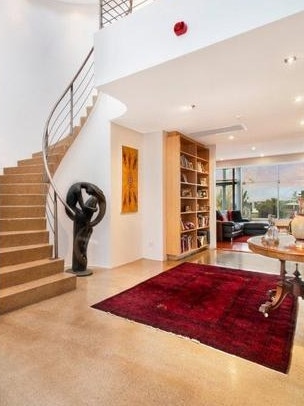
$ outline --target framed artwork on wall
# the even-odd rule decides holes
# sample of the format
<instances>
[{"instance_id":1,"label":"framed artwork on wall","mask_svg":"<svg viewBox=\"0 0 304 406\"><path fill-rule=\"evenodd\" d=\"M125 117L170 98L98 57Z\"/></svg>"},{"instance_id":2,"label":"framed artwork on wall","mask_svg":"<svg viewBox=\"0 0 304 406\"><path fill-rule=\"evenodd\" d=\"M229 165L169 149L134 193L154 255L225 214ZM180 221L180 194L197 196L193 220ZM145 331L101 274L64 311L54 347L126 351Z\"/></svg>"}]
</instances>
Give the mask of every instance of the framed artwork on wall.
<instances>
[{"instance_id":1,"label":"framed artwork on wall","mask_svg":"<svg viewBox=\"0 0 304 406\"><path fill-rule=\"evenodd\" d=\"M130 213L138 211L138 150L127 146L122 146L122 204L121 213Z\"/></svg>"}]
</instances>

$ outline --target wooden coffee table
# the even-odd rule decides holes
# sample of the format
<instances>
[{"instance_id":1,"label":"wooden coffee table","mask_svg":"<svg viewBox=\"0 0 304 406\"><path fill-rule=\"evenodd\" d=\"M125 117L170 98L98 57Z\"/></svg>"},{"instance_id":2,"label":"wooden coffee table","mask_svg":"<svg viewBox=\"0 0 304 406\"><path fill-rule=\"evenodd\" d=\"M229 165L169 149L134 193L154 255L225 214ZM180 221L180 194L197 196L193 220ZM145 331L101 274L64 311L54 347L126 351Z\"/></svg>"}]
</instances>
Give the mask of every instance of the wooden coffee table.
<instances>
[{"instance_id":1,"label":"wooden coffee table","mask_svg":"<svg viewBox=\"0 0 304 406\"><path fill-rule=\"evenodd\" d=\"M287 294L291 294L297 297L302 297L304 300L304 281L302 281L300 272L298 270L298 262L304 262L304 243L295 242L295 238L290 235L281 234L279 237L279 245L275 247L266 246L263 242L262 236L251 237L248 241L249 249L255 253L272 258L278 259L280 262L280 281L278 282L276 287L268 292L268 300L260 306L259 311L263 313L267 318L270 311L274 310L279 307L287 295ZM286 261L296 262L293 276L288 276L286 270Z\"/></svg>"}]
</instances>

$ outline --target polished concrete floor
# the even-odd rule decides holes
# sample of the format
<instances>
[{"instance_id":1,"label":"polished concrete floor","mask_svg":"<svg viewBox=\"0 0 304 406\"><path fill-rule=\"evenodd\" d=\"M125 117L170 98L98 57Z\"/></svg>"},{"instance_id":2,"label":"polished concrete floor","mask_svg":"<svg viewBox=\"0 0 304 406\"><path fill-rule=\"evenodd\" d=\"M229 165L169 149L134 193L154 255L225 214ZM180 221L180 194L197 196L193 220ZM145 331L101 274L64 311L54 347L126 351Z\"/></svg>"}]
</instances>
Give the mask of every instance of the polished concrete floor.
<instances>
[{"instance_id":1,"label":"polished concrete floor","mask_svg":"<svg viewBox=\"0 0 304 406\"><path fill-rule=\"evenodd\" d=\"M43 302L0 316L0 406L7 406L148 406L152 405L163 406L220 406L248 405L304 406L304 302L299 298L299 310L290 370L287 375L272 370L181 337L126 320L91 308L92 304L132 286L176 264L172 262L141 260L112 270L96 269L91 277L78 278L77 290ZM190 260L196 262L218 264L230 267L276 273L279 267L278 261L248 253L216 250L205 252ZM304 278L303 267L301 271Z\"/></svg>"}]
</instances>

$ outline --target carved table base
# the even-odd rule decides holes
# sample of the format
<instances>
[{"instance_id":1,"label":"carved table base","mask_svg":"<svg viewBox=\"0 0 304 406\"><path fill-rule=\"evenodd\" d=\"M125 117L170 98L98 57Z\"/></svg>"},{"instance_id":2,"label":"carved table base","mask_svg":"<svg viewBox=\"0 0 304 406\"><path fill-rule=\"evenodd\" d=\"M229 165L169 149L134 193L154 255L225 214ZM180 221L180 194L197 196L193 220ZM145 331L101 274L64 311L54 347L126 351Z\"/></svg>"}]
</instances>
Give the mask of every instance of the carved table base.
<instances>
[{"instance_id":1,"label":"carved table base","mask_svg":"<svg viewBox=\"0 0 304 406\"><path fill-rule=\"evenodd\" d=\"M304 263L304 246L297 246L295 238L293 236L286 234L279 234L279 244L272 246L267 245L262 237L255 236L250 238L248 241L248 246L252 252L271 258L278 259L280 262L280 279L276 287L268 292L268 300L260 306L259 311L263 313L267 318L270 311L277 309L282 303L287 295L290 294L296 297L302 297L304 300L304 281L301 280L301 276L298 270L298 263ZM295 276L287 276L286 267L286 261L290 261L296 263L296 268L293 274Z\"/></svg>"},{"instance_id":2,"label":"carved table base","mask_svg":"<svg viewBox=\"0 0 304 406\"><path fill-rule=\"evenodd\" d=\"M281 273L280 271L281 280L277 284L276 288L268 292L269 300L267 301L259 307L259 311L263 313L265 317L268 317L270 311L274 310L280 306L288 294L292 294L296 297L302 297L304 300L304 283L301 279L300 271L299 273L298 268L298 264L296 264L296 269L294 273L294 277L286 277L285 262L284 260L280 260L281 264Z\"/></svg>"}]
</instances>

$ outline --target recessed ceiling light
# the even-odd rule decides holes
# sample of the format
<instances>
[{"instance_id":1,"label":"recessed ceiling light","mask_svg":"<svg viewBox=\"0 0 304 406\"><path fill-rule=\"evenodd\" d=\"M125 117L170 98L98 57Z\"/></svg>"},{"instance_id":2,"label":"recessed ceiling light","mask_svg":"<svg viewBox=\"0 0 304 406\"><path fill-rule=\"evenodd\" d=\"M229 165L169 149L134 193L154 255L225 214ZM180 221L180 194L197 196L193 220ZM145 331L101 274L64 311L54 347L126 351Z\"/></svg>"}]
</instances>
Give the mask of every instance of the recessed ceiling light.
<instances>
[{"instance_id":1,"label":"recessed ceiling light","mask_svg":"<svg viewBox=\"0 0 304 406\"><path fill-rule=\"evenodd\" d=\"M229 140L233 140L235 138L234 135L230 135L228 138Z\"/></svg>"},{"instance_id":2,"label":"recessed ceiling light","mask_svg":"<svg viewBox=\"0 0 304 406\"><path fill-rule=\"evenodd\" d=\"M251 148L252 151L255 151L257 149L255 148L257 147L253 146Z\"/></svg>"},{"instance_id":3,"label":"recessed ceiling light","mask_svg":"<svg viewBox=\"0 0 304 406\"><path fill-rule=\"evenodd\" d=\"M303 126L304 126L304 119L300 121L300 125Z\"/></svg>"},{"instance_id":4,"label":"recessed ceiling light","mask_svg":"<svg viewBox=\"0 0 304 406\"><path fill-rule=\"evenodd\" d=\"M264 157L264 153L262 153L261 152L260 157Z\"/></svg>"},{"instance_id":5,"label":"recessed ceiling light","mask_svg":"<svg viewBox=\"0 0 304 406\"><path fill-rule=\"evenodd\" d=\"M294 99L294 102L297 103L299 103L303 101L303 96L299 95L300 96L296 96Z\"/></svg>"},{"instance_id":6,"label":"recessed ceiling light","mask_svg":"<svg viewBox=\"0 0 304 406\"><path fill-rule=\"evenodd\" d=\"M190 104L192 105L187 105L181 106L180 110L181 109L183 111L190 111L196 108L196 105L194 104Z\"/></svg>"},{"instance_id":7,"label":"recessed ceiling light","mask_svg":"<svg viewBox=\"0 0 304 406\"><path fill-rule=\"evenodd\" d=\"M289 64L294 64L292 63L296 62L297 58L296 56L288 56L290 57L286 57L284 60L284 63Z\"/></svg>"}]
</instances>

